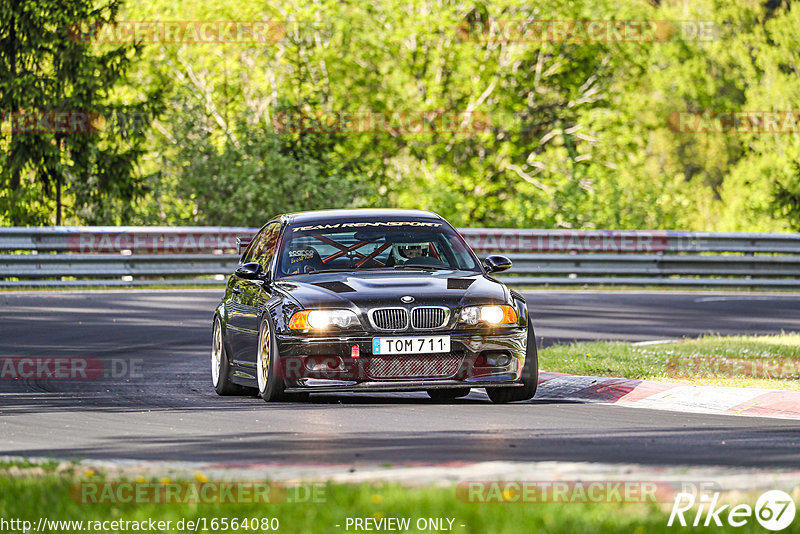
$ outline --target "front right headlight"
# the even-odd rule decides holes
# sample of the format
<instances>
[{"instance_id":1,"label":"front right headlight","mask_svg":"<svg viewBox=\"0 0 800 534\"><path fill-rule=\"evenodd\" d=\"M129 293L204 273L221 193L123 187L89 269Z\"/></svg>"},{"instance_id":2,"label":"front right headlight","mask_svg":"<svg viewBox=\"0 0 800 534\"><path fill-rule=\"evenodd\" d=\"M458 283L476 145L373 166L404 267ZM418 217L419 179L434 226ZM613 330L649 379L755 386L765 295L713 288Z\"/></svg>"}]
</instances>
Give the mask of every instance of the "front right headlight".
<instances>
[{"instance_id":1,"label":"front right headlight","mask_svg":"<svg viewBox=\"0 0 800 534\"><path fill-rule=\"evenodd\" d=\"M344 310L332 309L330 310L304 310L294 313L289 323L289 328L296 330L305 330L309 329L318 330L324 330L331 327L340 328L347 328L360 324L355 313L349 310Z\"/></svg>"},{"instance_id":2,"label":"front right headlight","mask_svg":"<svg viewBox=\"0 0 800 534\"><path fill-rule=\"evenodd\" d=\"M518 319L517 313L511 305L485 305L483 306L470 306L466 307L461 310L460 319L461 322L469 325L476 325L480 323L485 323L490 325L511 324L517 323Z\"/></svg>"}]
</instances>

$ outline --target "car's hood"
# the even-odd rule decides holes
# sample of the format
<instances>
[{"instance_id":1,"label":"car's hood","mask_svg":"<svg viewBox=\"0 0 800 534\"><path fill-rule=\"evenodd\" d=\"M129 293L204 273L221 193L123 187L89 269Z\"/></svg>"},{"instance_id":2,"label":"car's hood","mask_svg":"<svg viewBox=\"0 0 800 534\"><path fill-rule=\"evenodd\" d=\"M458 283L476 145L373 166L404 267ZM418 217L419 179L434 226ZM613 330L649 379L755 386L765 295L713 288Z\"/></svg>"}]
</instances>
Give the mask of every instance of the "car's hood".
<instances>
[{"instance_id":1,"label":"car's hood","mask_svg":"<svg viewBox=\"0 0 800 534\"><path fill-rule=\"evenodd\" d=\"M442 271L432 272L410 271L366 271L362 273L322 273L294 276L276 281L276 287L298 301L303 308L328 307L338 307L367 309L375 307L435 305L453 307L461 305L498 303L508 303L507 290L503 284L482 274L464 271ZM415 300L411 303L404 303L400 298L410 296Z\"/></svg>"}]
</instances>

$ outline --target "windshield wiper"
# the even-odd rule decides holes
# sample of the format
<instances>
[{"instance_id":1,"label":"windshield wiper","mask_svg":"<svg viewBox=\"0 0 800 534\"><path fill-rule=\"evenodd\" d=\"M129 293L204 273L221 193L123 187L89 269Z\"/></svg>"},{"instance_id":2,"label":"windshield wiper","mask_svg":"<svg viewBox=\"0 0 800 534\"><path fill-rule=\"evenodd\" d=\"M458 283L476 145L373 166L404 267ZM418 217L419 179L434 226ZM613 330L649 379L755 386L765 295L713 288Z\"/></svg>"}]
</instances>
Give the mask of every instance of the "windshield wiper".
<instances>
[{"instance_id":1,"label":"windshield wiper","mask_svg":"<svg viewBox=\"0 0 800 534\"><path fill-rule=\"evenodd\" d=\"M337 273L345 272L349 273L353 273L370 270L386 270L386 267L352 267L350 268L335 268L329 269L311 270L307 272L296 273L292 275L284 275L287 276L292 276L304 274L314 274Z\"/></svg>"},{"instance_id":2,"label":"windshield wiper","mask_svg":"<svg viewBox=\"0 0 800 534\"><path fill-rule=\"evenodd\" d=\"M433 272L441 270L449 270L446 268L438 267L423 265L397 265L392 268L397 269L410 269L428 271Z\"/></svg>"}]
</instances>

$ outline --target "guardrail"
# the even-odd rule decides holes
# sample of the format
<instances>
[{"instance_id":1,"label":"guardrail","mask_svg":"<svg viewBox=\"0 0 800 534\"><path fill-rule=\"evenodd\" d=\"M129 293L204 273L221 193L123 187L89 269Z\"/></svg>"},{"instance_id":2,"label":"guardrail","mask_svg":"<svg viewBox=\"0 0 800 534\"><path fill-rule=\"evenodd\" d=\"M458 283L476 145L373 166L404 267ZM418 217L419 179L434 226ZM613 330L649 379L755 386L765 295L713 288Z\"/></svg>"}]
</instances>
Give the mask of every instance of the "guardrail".
<instances>
[{"instance_id":1,"label":"guardrail","mask_svg":"<svg viewBox=\"0 0 800 534\"><path fill-rule=\"evenodd\" d=\"M579 285L679 286L800 289L800 234L683 232L679 231L459 229L463 236L482 257L490 253L504 253L514 261L514 269L500 279L514 286ZM208 284L220 286L237 265L236 238L253 236L257 229L244 227L0 227L0 287L53 286L91 286Z\"/></svg>"}]
</instances>

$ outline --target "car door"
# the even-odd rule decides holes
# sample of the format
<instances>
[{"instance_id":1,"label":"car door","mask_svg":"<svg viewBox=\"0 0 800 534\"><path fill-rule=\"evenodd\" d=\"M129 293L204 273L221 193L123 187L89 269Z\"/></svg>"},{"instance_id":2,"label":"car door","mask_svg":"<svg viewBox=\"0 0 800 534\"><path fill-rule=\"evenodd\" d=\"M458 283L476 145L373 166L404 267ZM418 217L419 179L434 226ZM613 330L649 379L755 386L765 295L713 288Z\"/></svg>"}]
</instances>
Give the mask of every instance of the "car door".
<instances>
[{"instance_id":1,"label":"car door","mask_svg":"<svg viewBox=\"0 0 800 534\"><path fill-rule=\"evenodd\" d=\"M235 322L236 336L233 359L234 364L248 374L255 371L255 367L259 316L265 302L271 294L271 285L269 281L238 279L236 285L238 292L236 296L238 303ZM256 262L260 264L265 272L269 272L272 260L280 233L280 222L276 221L267 225L252 249L248 251L242 262Z\"/></svg>"},{"instance_id":2,"label":"car door","mask_svg":"<svg viewBox=\"0 0 800 534\"><path fill-rule=\"evenodd\" d=\"M243 298L243 293L248 287L248 281L233 274L229 280L228 287L229 291L226 305L228 317L227 326L227 333L231 349L231 360L235 363L238 354L242 352L248 338L247 327L248 323L247 319L248 311ZM240 259L239 266L251 262L264 237L267 226L264 226L253 238Z\"/></svg>"}]
</instances>

